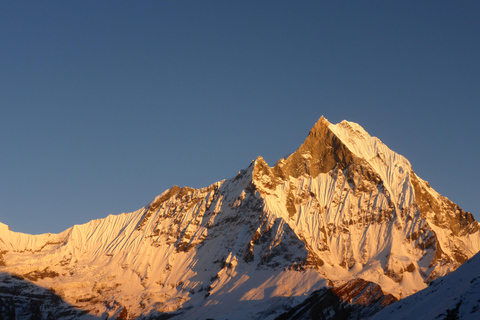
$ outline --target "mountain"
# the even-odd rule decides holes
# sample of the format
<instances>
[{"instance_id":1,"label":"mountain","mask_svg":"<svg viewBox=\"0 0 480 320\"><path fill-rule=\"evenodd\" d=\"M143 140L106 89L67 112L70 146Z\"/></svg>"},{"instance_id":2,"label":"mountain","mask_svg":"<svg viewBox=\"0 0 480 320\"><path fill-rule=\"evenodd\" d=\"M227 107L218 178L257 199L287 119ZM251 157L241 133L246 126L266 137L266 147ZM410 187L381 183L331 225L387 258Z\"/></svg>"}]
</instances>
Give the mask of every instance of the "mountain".
<instances>
[{"instance_id":1,"label":"mountain","mask_svg":"<svg viewBox=\"0 0 480 320\"><path fill-rule=\"evenodd\" d=\"M351 316L372 314L387 305L427 287L428 283L453 271L480 250L480 227L471 214L436 192L414 173L408 160L391 150L357 124L345 121L334 125L322 117L315 125L300 148L271 168L260 156L236 176L201 189L174 186L157 197L142 209L77 225L58 234L29 235L13 232L6 225L0 224L0 271L49 289L71 306L100 318L191 319L273 319L319 297L337 296L339 305ZM360 308L362 300L376 306L368 310ZM346 303L354 307L342 307Z\"/></svg>"},{"instance_id":2,"label":"mountain","mask_svg":"<svg viewBox=\"0 0 480 320\"><path fill-rule=\"evenodd\" d=\"M411 296L396 303L376 314L371 320L375 320L388 319L392 320L409 319L459 319L470 320L480 319L480 254L477 254L461 266L455 271L444 277L431 282L429 287Z\"/></svg>"}]
</instances>

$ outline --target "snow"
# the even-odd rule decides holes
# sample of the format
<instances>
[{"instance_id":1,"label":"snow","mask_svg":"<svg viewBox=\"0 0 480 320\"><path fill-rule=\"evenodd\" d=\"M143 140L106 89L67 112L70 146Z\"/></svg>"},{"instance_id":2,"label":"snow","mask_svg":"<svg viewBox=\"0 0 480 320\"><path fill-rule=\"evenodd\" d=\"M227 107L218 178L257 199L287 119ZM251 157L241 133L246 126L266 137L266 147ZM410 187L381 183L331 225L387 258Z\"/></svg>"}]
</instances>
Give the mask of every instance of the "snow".
<instances>
[{"instance_id":1,"label":"snow","mask_svg":"<svg viewBox=\"0 0 480 320\"><path fill-rule=\"evenodd\" d=\"M346 121L342 121L341 123L336 125L330 124L329 127L347 146L351 151L359 157L366 160L375 170L381 176L382 180L398 206L400 208L408 205L409 200L412 196L411 188L409 188L409 176L412 168L410 163L407 159L391 150L376 137L371 137L362 127L355 123Z\"/></svg>"},{"instance_id":2,"label":"snow","mask_svg":"<svg viewBox=\"0 0 480 320\"><path fill-rule=\"evenodd\" d=\"M348 172L337 167L320 175L279 178L260 156L234 178L221 181L202 189L173 187L155 198L150 205L134 212L110 216L70 228L59 234L29 235L10 231L8 226L0 223L0 249L6 266L0 266L0 271L23 276L40 270L46 275L34 281L36 285L52 289L71 305L89 310L90 314L101 317L117 315L123 307L127 307L131 317L145 315L153 311L170 312L182 309L182 319L228 318L233 319L271 319L306 298L310 293L329 284L340 285L353 279L360 278L379 284L384 292L401 299L425 288L427 277L434 272L439 276L454 270L459 265L446 259L433 264L436 246L427 247L424 242L435 237L445 254L451 257L458 248L470 258L480 249L480 232L453 237L448 230L434 224L420 215L417 207L410 163L402 156L395 153L356 124L345 121L328 127L362 163L362 169L371 170L382 179L383 188L374 181L356 181L356 186L349 181ZM433 198L444 201L433 189L425 187ZM306 161L312 158L311 152L305 152L300 155ZM417 179L422 186L428 185L425 181Z\"/></svg>"},{"instance_id":3,"label":"snow","mask_svg":"<svg viewBox=\"0 0 480 320\"><path fill-rule=\"evenodd\" d=\"M436 280L427 288L409 297L395 303L373 316L371 320L383 319L398 320L416 319L421 320L439 319L444 319L448 312L454 312L458 305L458 319L480 319L480 255L478 254L454 271L442 278Z\"/></svg>"}]
</instances>

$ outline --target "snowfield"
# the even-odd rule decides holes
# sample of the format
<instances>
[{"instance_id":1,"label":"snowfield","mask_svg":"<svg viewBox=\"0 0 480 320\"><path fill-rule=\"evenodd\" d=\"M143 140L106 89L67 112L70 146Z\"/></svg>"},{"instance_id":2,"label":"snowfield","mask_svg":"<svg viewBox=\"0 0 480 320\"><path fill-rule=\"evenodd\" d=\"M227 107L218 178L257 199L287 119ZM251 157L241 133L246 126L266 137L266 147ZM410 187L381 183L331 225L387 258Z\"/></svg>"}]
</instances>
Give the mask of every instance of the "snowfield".
<instances>
[{"instance_id":1,"label":"snowfield","mask_svg":"<svg viewBox=\"0 0 480 320\"><path fill-rule=\"evenodd\" d=\"M480 255L477 254L454 272L432 282L429 287L415 294L392 305L373 316L371 320L379 320L383 319L398 320L416 319L420 320L447 319L448 315L451 319L474 320L480 319Z\"/></svg>"}]
</instances>

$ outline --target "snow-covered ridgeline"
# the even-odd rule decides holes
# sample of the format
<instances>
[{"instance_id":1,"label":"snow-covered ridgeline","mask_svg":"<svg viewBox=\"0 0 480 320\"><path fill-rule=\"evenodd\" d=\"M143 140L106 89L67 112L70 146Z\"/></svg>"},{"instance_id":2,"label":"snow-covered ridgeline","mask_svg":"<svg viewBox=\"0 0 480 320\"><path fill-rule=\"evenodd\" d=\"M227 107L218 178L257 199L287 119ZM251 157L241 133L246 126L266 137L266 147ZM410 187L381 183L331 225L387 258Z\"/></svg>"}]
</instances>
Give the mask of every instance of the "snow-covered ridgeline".
<instances>
[{"instance_id":1,"label":"snow-covered ridgeline","mask_svg":"<svg viewBox=\"0 0 480 320\"><path fill-rule=\"evenodd\" d=\"M11 231L7 225L0 223L0 232L1 236L0 247L0 251L40 251L43 247L49 243L60 243L64 241L66 237L67 231L65 231L59 234L49 234L51 233L37 235L33 235L27 234Z\"/></svg>"},{"instance_id":2,"label":"snow-covered ridgeline","mask_svg":"<svg viewBox=\"0 0 480 320\"><path fill-rule=\"evenodd\" d=\"M329 124L328 128L334 132L350 150L358 157L366 160L380 176L385 186L392 196L398 208L408 207L413 200L410 198L404 198L413 195L409 190L409 176L412 169L410 163L406 158L391 150L376 137L372 137L359 125L354 122L343 121L337 125Z\"/></svg>"},{"instance_id":3,"label":"snow-covered ridgeline","mask_svg":"<svg viewBox=\"0 0 480 320\"><path fill-rule=\"evenodd\" d=\"M148 313L153 307L157 311L168 312L180 309L187 301L191 306L195 302L200 305L233 298L246 301L257 300L259 309L266 306L261 300L276 296L302 296L325 284L320 275L312 270L305 274L283 269L295 260L295 253L290 262L275 257L264 259L268 251L279 245L278 240L288 247L284 237L295 236L283 230L284 225L274 217L263 214L261 201L255 195L254 190L247 190L251 183L251 168L234 179L199 190L175 187L156 198L149 206L133 213L112 216L68 229L60 235L61 242L44 245L53 235L38 236L22 235L6 230L1 239L10 245L3 256L6 264L1 271L23 276L53 290L68 302L80 308L89 308L96 315L113 315L126 305L132 314ZM281 263L283 268L281 272L256 269L259 263L267 266L271 263ZM273 228L271 236L264 236L261 240L261 245L252 245L255 232L265 233ZM19 238L26 244L12 251ZM231 306L221 312L231 312ZM204 296L208 293L210 297L207 302ZM237 311L244 309L239 303ZM288 298L292 304L295 298ZM298 241L294 244L298 246L302 243ZM245 262L247 255L250 263Z\"/></svg>"},{"instance_id":4,"label":"snow-covered ridgeline","mask_svg":"<svg viewBox=\"0 0 480 320\"><path fill-rule=\"evenodd\" d=\"M44 287L51 288L68 302L99 316L113 316L126 307L132 316L144 315L153 311L170 312L182 309L186 319L226 316L230 318L270 318L302 299L314 290L328 284L337 286L358 277L380 285L383 291L399 298L407 296L425 287L425 282L452 271L480 249L480 235L477 223L457 206L435 192L429 185L414 174L408 160L392 151L378 139L370 136L357 124L345 122L333 126L322 117L298 150L272 168L260 157L235 177L201 189L173 187L157 197L147 206L135 212L112 216L73 227L57 235L51 234L33 236L13 232L0 223L0 271L20 275Z\"/></svg>"}]
</instances>

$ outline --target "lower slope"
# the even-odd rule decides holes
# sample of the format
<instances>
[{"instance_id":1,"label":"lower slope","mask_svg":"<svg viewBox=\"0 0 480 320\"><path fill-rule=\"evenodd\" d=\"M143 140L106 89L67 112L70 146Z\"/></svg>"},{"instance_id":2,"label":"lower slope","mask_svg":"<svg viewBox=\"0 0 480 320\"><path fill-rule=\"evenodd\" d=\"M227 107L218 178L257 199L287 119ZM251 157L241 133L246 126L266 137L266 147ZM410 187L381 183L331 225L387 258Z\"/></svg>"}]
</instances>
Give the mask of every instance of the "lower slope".
<instances>
[{"instance_id":1,"label":"lower slope","mask_svg":"<svg viewBox=\"0 0 480 320\"><path fill-rule=\"evenodd\" d=\"M380 320L384 319L395 320L399 320L416 319L420 320L447 319L462 319L469 320L480 319L480 254L477 254L461 266L455 271L447 275L432 282L429 287L409 297L395 303L391 305L372 317L370 320Z\"/></svg>"},{"instance_id":2,"label":"lower slope","mask_svg":"<svg viewBox=\"0 0 480 320\"><path fill-rule=\"evenodd\" d=\"M91 315L88 315L86 310L81 310L77 309L65 302L51 290L35 286L34 284L26 280L3 273L0 273L0 319L5 320L15 320L19 319L26 320L45 320L56 319L73 320L81 318L85 320L92 320L101 319Z\"/></svg>"},{"instance_id":3,"label":"lower slope","mask_svg":"<svg viewBox=\"0 0 480 320\"><path fill-rule=\"evenodd\" d=\"M378 285L359 278L348 282L336 288L323 288L312 293L305 301L279 316L274 320L309 320L313 319L336 320L361 319L366 319L397 300L391 295L385 295Z\"/></svg>"}]
</instances>

